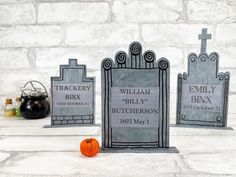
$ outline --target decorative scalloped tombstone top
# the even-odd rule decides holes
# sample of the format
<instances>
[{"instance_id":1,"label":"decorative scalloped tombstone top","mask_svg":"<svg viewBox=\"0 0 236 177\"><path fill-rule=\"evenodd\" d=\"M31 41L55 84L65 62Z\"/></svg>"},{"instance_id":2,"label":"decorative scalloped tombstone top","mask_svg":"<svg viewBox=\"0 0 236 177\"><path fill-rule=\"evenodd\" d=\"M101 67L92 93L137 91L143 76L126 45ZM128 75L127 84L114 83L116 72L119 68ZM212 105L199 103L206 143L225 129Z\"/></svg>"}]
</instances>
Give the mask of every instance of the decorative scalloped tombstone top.
<instances>
[{"instance_id":1,"label":"decorative scalloped tombstone top","mask_svg":"<svg viewBox=\"0 0 236 177\"><path fill-rule=\"evenodd\" d=\"M178 74L178 78L177 117L177 124L190 125L214 126L217 127L227 127L228 92L229 94L229 83L230 73L228 72L222 73L224 72L218 73L218 69L219 57L217 52L211 52L209 56L206 52L207 39L211 39L211 34L207 34L207 29L202 29L202 34L197 38L201 39L201 51L199 55L192 53L188 56L188 73Z\"/></svg>"},{"instance_id":2,"label":"decorative scalloped tombstone top","mask_svg":"<svg viewBox=\"0 0 236 177\"><path fill-rule=\"evenodd\" d=\"M75 125L94 124L94 108L95 100L94 96L95 88L95 78L90 78L86 77L86 65L77 65L77 59L69 59L69 65L60 65L60 77L51 77L52 103L52 111L51 122L52 126L69 125Z\"/></svg>"},{"instance_id":3,"label":"decorative scalloped tombstone top","mask_svg":"<svg viewBox=\"0 0 236 177\"><path fill-rule=\"evenodd\" d=\"M169 147L169 63L167 59L161 57L157 62L154 52L149 50L142 54L142 45L138 42L134 42L130 44L128 56L125 51L119 51L115 56L115 61L109 58L104 59L101 66L102 82L102 148L108 148L141 147Z\"/></svg>"}]
</instances>

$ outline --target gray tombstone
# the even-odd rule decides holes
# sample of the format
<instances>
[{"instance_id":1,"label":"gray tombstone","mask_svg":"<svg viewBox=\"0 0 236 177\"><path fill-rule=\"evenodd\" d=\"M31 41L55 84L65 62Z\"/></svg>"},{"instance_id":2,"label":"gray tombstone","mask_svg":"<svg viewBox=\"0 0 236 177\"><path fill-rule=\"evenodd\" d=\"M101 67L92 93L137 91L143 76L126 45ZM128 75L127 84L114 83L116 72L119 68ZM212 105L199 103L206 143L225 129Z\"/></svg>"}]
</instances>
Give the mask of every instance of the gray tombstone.
<instances>
[{"instance_id":1,"label":"gray tombstone","mask_svg":"<svg viewBox=\"0 0 236 177\"><path fill-rule=\"evenodd\" d=\"M201 51L199 55L192 53L188 57L188 73L178 74L177 102L177 124L188 125L215 126L213 127L226 127L227 125L228 96L229 92L229 85L230 73L228 72L222 73L224 72L218 73L218 69L219 57L217 52L213 52L208 55L206 52L207 39L211 39L211 35L207 33L207 29L202 29L202 34L198 36L201 41Z\"/></svg>"},{"instance_id":2,"label":"gray tombstone","mask_svg":"<svg viewBox=\"0 0 236 177\"><path fill-rule=\"evenodd\" d=\"M117 52L114 63L110 58L105 58L101 64L102 94L102 149L117 148L165 148L169 147L169 63L167 59L161 57L157 62L156 60L154 52L149 50L142 54L142 48L141 44L137 42L130 43L129 52L129 56L123 51Z\"/></svg>"},{"instance_id":3,"label":"gray tombstone","mask_svg":"<svg viewBox=\"0 0 236 177\"><path fill-rule=\"evenodd\" d=\"M95 78L90 78L86 77L86 65L77 65L77 59L69 59L69 65L60 65L60 77L52 77L51 79L52 107L51 126L70 125L75 125L94 124L94 120L95 90Z\"/></svg>"}]
</instances>

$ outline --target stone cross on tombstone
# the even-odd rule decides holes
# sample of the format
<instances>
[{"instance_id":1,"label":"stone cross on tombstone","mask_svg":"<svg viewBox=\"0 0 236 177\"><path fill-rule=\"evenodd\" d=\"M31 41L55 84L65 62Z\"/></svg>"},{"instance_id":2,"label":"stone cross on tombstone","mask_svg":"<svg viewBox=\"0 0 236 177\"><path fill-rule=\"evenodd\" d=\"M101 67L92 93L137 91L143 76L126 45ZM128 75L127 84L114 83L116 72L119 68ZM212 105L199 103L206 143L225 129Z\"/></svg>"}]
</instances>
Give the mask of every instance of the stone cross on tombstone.
<instances>
[{"instance_id":1,"label":"stone cross on tombstone","mask_svg":"<svg viewBox=\"0 0 236 177\"><path fill-rule=\"evenodd\" d=\"M95 101L95 78L87 77L86 74L86 65L77 65L77 59L69 59L69 65L60 65L60 77L51 77L52 104L51 126L79 125L83 125L94 124L94 115L95 107L94 109Z\"/></svg>"},{"instance_id":2,"label":"stone cross on tombstone","mask_svg":"<svg viewBox=\"0 0 236 177\"><path fill-rule=\"evenodd\" d=\"M205 28L202 29L202 34L199 34L198 39L202 40L201 41L201 53L206 52L207 40L207 39L211 39L211 34L207 34L207 29Z\"/></svg>"},{"instance_id":3,"label":"stone cross on tombstone","mask_svg":"<svg viewBox=\"0 0 236 177\"><path fill-rule=\"evenodd\" d=\"M208 55L206 52L207 39L211 39L211 34L207 34L207 29L202 29L202 34L197 38L201 39L201 51L199 55L192 53L188 56L188 73L178 74L177 102L177 119L175 123L185 125L200 125L204 126L225 127L227 126L228 98L229 90L229 86L230 72L218 72L219 57L217 52L213 52Z\"/></svg>"},{"instance_id":4,"label":"stone cross on tombstone","mask_svg":"<svg viewBox=\"0 0 236 177\"><path fill-rule=\"evenodd\" d=\"M115 61L109 58L104 59L101 66L102 80L102 149L121 148L146 148L150 147L157 148L165 148L169 147L169 65L168 59L160 58L157 62L156 60L154 52L149 50L143 53L141 44L137 42L130 43L129 54L123 51L116 52Z\"/></svg>"}]
</instances>

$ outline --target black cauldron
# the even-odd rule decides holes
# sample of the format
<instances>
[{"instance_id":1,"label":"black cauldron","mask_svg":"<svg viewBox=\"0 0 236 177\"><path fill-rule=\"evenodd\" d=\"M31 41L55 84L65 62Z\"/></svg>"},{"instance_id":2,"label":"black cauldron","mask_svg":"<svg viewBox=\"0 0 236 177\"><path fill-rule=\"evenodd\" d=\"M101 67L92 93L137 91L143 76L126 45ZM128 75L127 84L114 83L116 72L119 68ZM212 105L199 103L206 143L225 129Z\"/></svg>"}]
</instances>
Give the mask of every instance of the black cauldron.
<instances>
[{"instance_id":1,"label":"black cauldron","mask_svg":"<svg viewBox=\"0 0 236 177\"><path fill-rule=\"evenodd\" d=\"M46 118L50 111L50 106L48 100L47 101L48 97L47 91L44 85L41 83L37 81L29 81L31 82L27 82L23 88L21 97L22 99L22 105L21 103L20 109L22 116L27 119L33 119Z\"/></svg>"}]
</instances>

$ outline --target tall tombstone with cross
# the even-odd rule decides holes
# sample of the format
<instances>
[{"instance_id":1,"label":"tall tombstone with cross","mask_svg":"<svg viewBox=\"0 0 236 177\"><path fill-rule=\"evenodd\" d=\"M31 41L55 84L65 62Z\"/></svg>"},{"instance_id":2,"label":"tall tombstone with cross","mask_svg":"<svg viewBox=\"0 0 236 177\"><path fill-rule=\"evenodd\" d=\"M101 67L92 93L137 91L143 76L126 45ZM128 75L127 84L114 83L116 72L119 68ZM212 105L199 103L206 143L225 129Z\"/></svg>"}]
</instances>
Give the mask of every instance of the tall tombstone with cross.
<instances>
[{"instance_id":1,"label":"tall tombstone with cross","mask_svg":"<svg viewBox=\"0 0 236 177\"><path fill-rule=\"evenodd\" d=\"M138 42L134 42L130 44L129 50L129 54L123 51L116 52L115 61L109 58L104 59L101 66L102 80L102 147L105 149L120 148L169 148L169 65L168 59L160 58L157 62L154 52L149 50L142 54L142 45Z\"/></svg>"},{"instance_id":2,"label":"tall tombstone with cross","mask_svg":"<svg viewBox=\"0 0 236 177\"><path fill-rule=\"evenodd\" d=\"M201 42L201 51L199 55L195 53L191 53L188 57L188 73L184 72L183 74L178 74L177 101L177 117L176 124L187 125L209 126L218 127L227 127L227 121L228 101L230 72L219 72L219 57L218 53L214 52L209 54L206 52L207 40L211 38L211 34L207 34L207 29L204 28L198 38Z\"/></svg>"}]
</instances>

